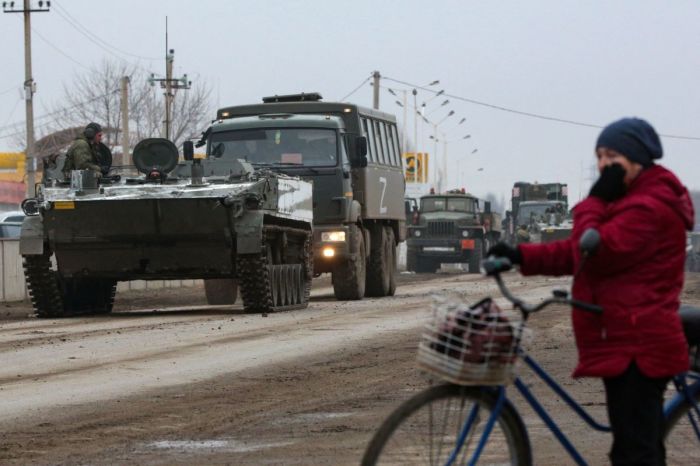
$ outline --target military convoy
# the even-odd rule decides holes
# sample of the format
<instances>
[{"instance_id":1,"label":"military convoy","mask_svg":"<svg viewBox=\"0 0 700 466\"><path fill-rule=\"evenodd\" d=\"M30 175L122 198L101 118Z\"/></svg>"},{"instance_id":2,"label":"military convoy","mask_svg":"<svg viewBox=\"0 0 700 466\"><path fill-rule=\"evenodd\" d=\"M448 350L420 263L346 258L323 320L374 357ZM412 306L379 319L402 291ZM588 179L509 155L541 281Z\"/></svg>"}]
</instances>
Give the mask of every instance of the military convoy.
<instances>
[{"instance_id":1,"label":"military convoy","mask_svg":"<svg viewBox=\"0 0 700 466\"><path fill-rule=\"evenodd\" d=\"M204 159L195 158L192 141L184 143L184 161L180 161L177 149L168 139L141 140L132 153L139 177L98 176L89 170L74 170L67 181L57 165L48 166L35 198L24 200L24 209L30 216L23 224L20 245L28 287L37 314L42 318L111 311L118 280L204 279L209 304L233 304L239 288L245 309L263 312L302 307L308 304L311 278L330 271L337 299L360 299L365 296L389 296L395 293L397 268L396 245L405 239L404 183L396 119L391 115L349 104L321 102L321 95L313 93L265 98L261 104L220 108L215 120L196 145L207 147Z\"/></svg>"},{"instance_id":2,"label":"military convoy","mask_svg":"<svg viewBox=\"0 0 700 466\"><path fill-rule=\"evenodd\" d=\"M256 170L249 162L235 158L194 159L192 144L185 144L185 161L180 163L177 148L167 139L148 139L138 143L133 152L133 160L140 177L99 177L91 170L72 170L70 180L65 180L59 170L46 170L36 198L24 200L23 208L28 215L22 226L20 245L29 293L38 317L57 317L81 314L103 314L111 311L118 280L148 280L193 279L224 280L215 284L238 282L246 310L261 312L304 307L308 302L313 271L311 238L312 232L312 183L265 169ZM236 298L230 286L222 292L229 300Z\"/></svg>"},{"instance_id":3,"label":"military convoy","mask_svg":"<svg viewBox=\"0 0 700 466\"><path fill-rule=\"evenodd\" d=\"M538 183L516 182L512 188L511 210L506 212L506 217L504 221L505 240L511 244L548 242L567 238L571 233L573 227L568 208L568 196L567 185L562 183Z\"/></svg>"},{"instance_id":4,"label":"military convoy","mask_svg":"<svg viewBox=\"0 0 700 466\"><path fill-rule=\"evenodd\" d=\"M501 235L501 216L491 211L490 203L482 201L462 190L452 190L445 193L437 194L433 192L420 198L420 205L416 222L408 226L407 239L407 270L422 273L434 273L444 263L466 263L470 273L478 273L481 261L489 247L499 240Z\"/></svg>"}]
</instances>

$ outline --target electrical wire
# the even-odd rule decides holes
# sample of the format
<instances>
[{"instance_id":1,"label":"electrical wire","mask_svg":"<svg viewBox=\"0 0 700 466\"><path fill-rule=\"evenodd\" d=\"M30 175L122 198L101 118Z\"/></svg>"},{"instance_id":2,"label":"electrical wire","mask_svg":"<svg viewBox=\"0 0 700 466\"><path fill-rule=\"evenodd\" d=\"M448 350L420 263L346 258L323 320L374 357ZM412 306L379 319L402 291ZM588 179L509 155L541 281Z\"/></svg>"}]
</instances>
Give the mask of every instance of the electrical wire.
<instances>
[{"instance_id":1,"label":"electrical wire","mask_svg":"<svg viewBox=\"0 0 700 466\"><path fill-rule=\"evenodd\" d=\"M131 53L120 49L104 40L88 28L83 25L64 8L61 4L63 2L58 2L54 1L54 4L57 8L57 13L76 28L78 28L83 31L82 34L94 41L98 41L108 47L124 55L125 55L146 60L158 60L161 58L149 57Z\"/></svg>"},{"instance_id":2,"label":"electrical wire","mask_svg":"<svg viewBox=\"0 0 700 466\"><path fill-rule=\"evenodd\" d=\"M577 126L601 129L606 126L596 124L561 118L536 113L523 111L472 99L444 92L442 95L461 101L523 116ZM383 75L382 78L402 85L436 94L438 92L423 86L416 85L408 82L392 78ZM658 133L659 135L671 139L694 140L700 141L700 137L696 136L675 135Z\"/></svg>"},{"instance_id":3,"label":"electrical wire","mask_svg":"<svg viewBox=\"0 0 700 466\"><path fill-rule=\"evenodd\" d=\"M338 101L343 102L348 98L354 94L364 85L370 80L371 76L370 76L365 79L355 88L350 92Z\"/></svg>"},{"instance_id":4,"label":"electrical wire","mask_svg":"<svg viewBox=\"0 0 700 466\"><path fill-rule=\"evenodd\" d=\"M0 96L7 94L12 91L16 90L19 87L17 86L13 86L5 90L0 92Z\"/></svg>"},{"instance_id":5,"label":"electrical wire","mask_svg":"<svg viewBox=\"0 0 700 466\"><path fill-rule=\"evenodd\" d=\"M120 92L119 88L101 95L99 95L85 101L66 107L60 108L52 112L47 113L35 118L35 121L45 119L60 114L64 112L83 107L95 101L103 98L109 95ZM17 126L25 123L25 121L20 121L14 123L5 125L0 128L0 133L5 130L12 129ZM10 134L0 134L0 138L4 138L12 136L16 134L21 134L21 131ZM46 126L52 122L48 122L36 127Z\"/></svg>"},{"instance_id":6,"label":"electrical wire","mask_svg":"<svg viewBox=\"0 0 700 466\"><path fill-rule=\"evenodd\" d=\"M100 41L106 44L106 46L96 40L90 35L89 30L85 29L85 31L81 28L82 26L78 23L73 23L66 15L62 13L60 9L55 9L56 13L62 18L74 29L104 51L114 57L123 62L133 66L149 74L153 72L136 63L133 63L111 50L109 46L115 50L119 50L108 44L100 39ZM154 60L156 59L146 58L149 60ZM144 56L139 58L145 58Z\"/></svg>"},{"instance_id":7,"label":"electrical wire","mask_svg":"<svg viewBox=\"0 0 700 466\"><path fill-rule=\"evenodd\" d=\"M32 27L32 32L37 35L40 39L59 53L77 65L85 69L90 71L91 69L87 66L70 56L55 45L50 41L43 36L42 34Z\"/></svg>"}]
</instances>

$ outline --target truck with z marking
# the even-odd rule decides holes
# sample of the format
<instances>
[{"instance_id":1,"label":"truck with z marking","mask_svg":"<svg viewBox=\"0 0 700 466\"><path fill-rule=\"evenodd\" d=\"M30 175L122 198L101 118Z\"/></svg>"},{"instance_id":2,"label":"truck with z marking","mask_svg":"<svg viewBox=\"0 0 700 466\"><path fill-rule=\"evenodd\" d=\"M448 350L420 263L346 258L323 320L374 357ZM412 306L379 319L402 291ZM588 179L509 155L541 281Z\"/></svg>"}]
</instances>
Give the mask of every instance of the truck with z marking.
<instances>
[{"instance_id":1,"label":"truck with z marking","mask_svg":"<svg viewBox=\"0 0 700 466\"><path fill-rule=\"evenodd\" d=\"M331 272L335 298L342 300L354 300L369 296L390 296L395 293L397 269L397 244L405 239L404 180L396 119L393 115L347 103L323 102L319 93L307 93L263 98L263 103L226 107L218 110L216 119L204 134L200 144L205 145L208 158L229 158L245 160L257 168L265 168L313 182L313 232L314 276Z\"/></svg>"}]
</instances>

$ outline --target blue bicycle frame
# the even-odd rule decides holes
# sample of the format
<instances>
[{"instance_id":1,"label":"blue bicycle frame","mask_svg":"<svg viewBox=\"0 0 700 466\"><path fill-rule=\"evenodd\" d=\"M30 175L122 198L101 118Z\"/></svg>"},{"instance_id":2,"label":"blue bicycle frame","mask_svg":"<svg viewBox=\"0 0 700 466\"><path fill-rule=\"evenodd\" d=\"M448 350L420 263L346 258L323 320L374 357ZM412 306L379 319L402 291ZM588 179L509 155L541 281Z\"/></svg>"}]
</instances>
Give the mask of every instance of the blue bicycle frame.
<instances>
[{"instance_id":1,"label":"blue bicycle frame","mask_svg":"<svg viewBox=\"0 0 700 466\"><path fill-rule=\"evenodd\" d=\"M682 403L688 401L692 408L688 415L691 424L700 442L700 409L694 401L697 394L700 390L700 373L689 372L677 375L672 379L678 393L665 403L664 408L665 417ZM592 428L597 431L610 432L610 427L599 423L579 404L532 358L526 354L522 354L522 359L529 368L541 379L581 418ZM520 378L516 378L514 382L515 386L537 414L545 423L574 461L579 465L586 465L587 463L545 409ZM484 429L478 444L469 461L468 465L476 465L481 453L486 445L494 425L501 413L503 406L508 403L505 386L482 387L496 394L497 400ZM467 418L457 438L456 446L445 465L450 465L454 463L477 417L479 406L475 404Z\"/></svg>"}]
</instances>

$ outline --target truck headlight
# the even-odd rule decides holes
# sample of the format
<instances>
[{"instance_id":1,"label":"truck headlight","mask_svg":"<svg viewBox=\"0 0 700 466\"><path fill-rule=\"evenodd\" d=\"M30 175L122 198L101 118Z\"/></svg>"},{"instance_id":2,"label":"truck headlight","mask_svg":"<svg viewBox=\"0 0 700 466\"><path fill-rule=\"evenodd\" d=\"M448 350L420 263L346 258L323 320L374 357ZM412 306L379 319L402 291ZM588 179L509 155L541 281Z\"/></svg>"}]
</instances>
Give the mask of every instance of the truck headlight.
<instances>
[{"instance_id":1,"label":"truck headlight","mask_svg":"<svg viewBox=\"0 0 700 466\"><path fill-rule=\"evenodd\" d=\"M466 238L470 235L469 234L468 230L463 230L462 233L462 237Z\"/></svg>"},{"instance_id":2,"label":"truck headlight","mask_svg":"<svg viewBox=\"0 0 700 466\"><path fill-rule=\"evenodd\" d=\"M347 239L344 231L329 231L327 232L321 232L321 240L324 242L343 242Z\"/></svg>"},{"instance_id":3,"label":"truck headlight","mask_svg":"<svg viewBox=\"0 0 700 466\"><path fill-rule=\"evenodd\" d=\"M421 231L419 230L415 230L414 232L414 236L416 237L420 237L421 235Z\"/></svg>"}]
</instances>

